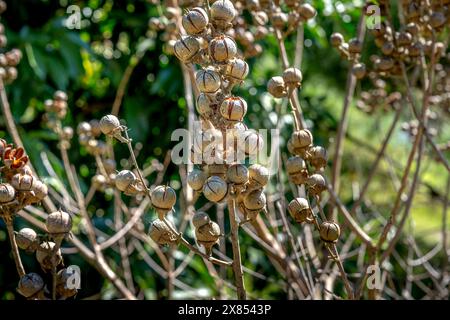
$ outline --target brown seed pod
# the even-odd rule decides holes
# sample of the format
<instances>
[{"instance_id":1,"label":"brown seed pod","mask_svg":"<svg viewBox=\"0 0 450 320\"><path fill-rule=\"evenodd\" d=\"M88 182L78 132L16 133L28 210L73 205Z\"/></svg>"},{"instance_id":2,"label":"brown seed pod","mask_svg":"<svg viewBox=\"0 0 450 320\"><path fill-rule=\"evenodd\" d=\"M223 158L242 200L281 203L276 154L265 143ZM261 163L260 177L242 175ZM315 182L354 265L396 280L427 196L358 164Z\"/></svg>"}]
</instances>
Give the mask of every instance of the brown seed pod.
<instances>
[{"instance_id":1,"label":"brown seed pod","mask_svg":"<svg viewBox=\"0 0 450 320\"><path fill-rule=\"evenodd\" d=\"M72 219L69 213L59 210L48 215L46 221L46 228L49 234L54 235L65 234L71 231L72 227Z\"/></svg>"},{"instance_id":2,"label":"brown seed pod","mask_svg":"<svg viewBox=\"0 0 450 320\"><path fill-rule=\"evenodd\" d=\"M13 201L15 197L15 190L10 184L6 183L1 183L0 186L0 205L5 205Z\"/></svg>"},{"instance_id":3,"label":"brown seed pod","mask_svg":"<svg viewBox=\"0 0 450 320\"><path fill-rule=\"evenodd\" d=\"M298 223L302 223L306 221L311 217L312 213L312 211L306 198L295 198L290 202L288 206L288 210L293 219Z\"/></svg>"},{"instance_id":4,"label":"brown seed pod","mask_svg":"<svg viewBox=\"0 0 450 320\"><path fill-rule=\"evenodd\" d=\"M217 176L210 176L212 177L208 178L204 185L203 189L203 193L204 195L209 201L218 203L225 199L226 196L228 192L228 186L226 182L221 178Z\"/></svg>"},{"instance_id":5,"label":"brown seed pod","mask_svg":"<svg viewBox=\"0 0 450 320\"><path fill-rule=\"evenodd\" d=\"M200 115L204 115L208 113L212 110L211 107L211 102L208 96L204 93L200 93L197 99L197 102L196 107L197 111Z\"/></svg>"},{"instance_id":6,"label":"brown seed pod","mask_svg":"<svg viewBox=\"0 0 450 320\"><path fill-rule=\"evenodd\" d=\"M363 79L366 73L366 68L364 63L358 63L353 66L352 71L355 76L358 79Z\"/></svg>"},{"instance_id":7,"label":"brown seed pod","mask_svg":"<svg viewBox=\"0 0 450 320\"><path fill-rule=\"evenodd\" d=\"M251 192L244 197L243 203L246 213L259 213L265 207L266 203L266 197L262 189L258 189Z\"/></svg>"},{"instance_id":8,"label":"brown seed pod","mask_svg":"<svg viewBox=\"0 0 450 320\"><path fill-rule=\"evenodd\" d=\"M326 149L320 146L316 146L311 148L308 152L309 154L309 160L312 166L314 166L318 171L320 168L324 168L327 164L328 157Z\"/></svg>"},{"instance_id":9,"label":"brown seed pod","mask_svg":"<svg viewBox=\"0 0 450 320\"><path fill-rule=\"evenodd\" d=\"M73 138L73 134L74 134L73 128L66 126L67 127L63 127L61 134L61 138L64 140L71 140Z\"/></svg>"},{"instance_id":10,"label":"brown seed pod","mask_svg":"<svg viewBox=\"0 0 450 320\"><path fill-rule=\"evenodd\" d=\"M81 136L85 135L86 136L90 136L91 134L91 129L92 131L91 125L87 122L82 122L78 124L77 129L77 134Z\"/></svg>"},{"instance_id":11,"label":"brown seed pod","mask_svg":"<svg viewBox=\"0 0 450 320\"><path fill-rule=\"evenodd\" d=\"M194 35L201 33L205 30L209 22L208 15L204 9L200 7L195 7L187 12L182 19L182 24L187 33Z\"/></svg>"},{"instance_id":12,"label":"brown seed pod","mask_svg":"<svg viewBox=\"0 0 450 320\"><path fill-rule=\"evenodd\" d=\"M234 58L237 53L237 49L236 44L233 39L227 36L222 35L217 37L210 41L209 46L209 53L212 58L215 62L225 62Z\"/></svg>"},{"instance_id":13,"label":"brown seed pod","mask_svg":"<svg viewBox=\"0 0 450 320\"><path fill-rule=\"evenodd\" d=\"M137 178L133 172L129 170L122 170L116 175L115 182L116 187L121 191L125 191L132 185L136 183L137 179Z\"/></svg>"},{"instance_id":14,"label":"brown seed pod","mask_svg":"<svg viewBox=\"0 0 450 320\"><path fill-rule=\"evenodd\" d=\"M174 53L177 58L181 61L185 63L189 62L193 58L198 54L201 48L200 49L200 44L198 40L194 37L192 36L185 36L175 42L174 47Z\"/></svg>"},{"instance_id":15,"label":"brown seed pod","mask_svg":"<svg viewBox=\"0 0 450 320\"><path fill-rule=\"evenodd\" d=\"M323 191L327 190L327 187L325 179L321 174L313 174L308 178L307 182L309 193L312 195L320 195Z\"/></svg>"},{"instance_id":16,"label":"brown seed pod","mask_svg":"<svg viewBox=\"0 0 450 320\"><path fill-rule=\"evenodd\" d=\"M444 13L439 11L436 11L431 14L430 19L429 21L432 28L439 28L443 26L444 26L447 21L447 19Z\"/></svg>"},{"instance_id":17,"label":"brown seed pod","mask_svg":"<svg viewBox=\"0 0 450 320\"><path fill-rule=\"evenodd\" d=\"M333 33L330 38L331 43L333 47L338 47L344 43L344 38L342 34L340 33Z\"/></svg>"},{"instance_id":18,"label":"brown seed pod","mask_svg":"<svg viewBox=\"0 0 450 320\"><path fill-rule=\"evenodd\" d=\"M286 26L288 19L287 15L283 12L281 11L277 11L271 15L271 22L273 27L279 29L284 29L285 25Z\"/></svg>"},{"instance_id":19,"label":"brown seed pod","mask_svg":"<svg viewBox=\"0 0 450 320\"><path fill-rule=\"evenodd\" d=\"M150 227L149 234L150 238L158 244L161 245L172 245L177 244L178 240L178 238L176 234L169 228L165 222L159 219L155 219L152 223ZM171 223L169 222L167 221L167 223Z\"/></svg>"},{"instance_id":20,"label":"brown seed pod","mask_svg":"<svg viewBox=\"0 0 450 320\"><path fill-rule=\"evenodd\" d=\"M32 298L40 293L44 290L45 285L44 281L41 276L36 273L28 273L21 277L18 286L17 290L20 294L26 298Z\"/></svg>"},{"instance_id":21,"label":"brown seed pod","mask_svg":"<svg viewBox=\"0 0 450 320\"><path fill-rule=\"evenodd\" d=\"M401 46L406 46L412 43L413 38L411 34L407 32L401 32L397 34L396 33L397 44Z\"/></svg>"},{"instance_id":22,"label":"brown seed pod","mask_svg":"<svg viewBox=\"0 0 450 320\"><path fill-rule=\"evenodd\" d=\"M66 93L62 91L59 90L54 93L53 98L55 100L63 101L67 101L68 99L68 97Z\"/></svg>"},{"instance_id":23,"label":"brown seed pod","mask_svg":"<svg viewBox=\"0 0 450 320\"><path fill-rule=\"evenodd\" d=\"M238 136L237 141L238 148L247 155L252 155L252 156L256 155L263 149L264 145L264 141L261 135L257 132L253 130L246 130Z\"/></svg>"},{"instance_id":24,"label":"brown seed pod","mask_svg":"<svg viewBox=\"0 0 450 320\"><path fill-rule=\"evenodd\" d=\"M37 248L39 245L37 233L32 229L30 228L22 228L15 236L16 241L19 248L28 252L34 252Z\"/></svg>"},{"instance_id":25,"label":"brown seed pod","mask_svg":"<svg viewBox=\"0 0 450 320\"><path fill-rule=\"evenodd\" d=\"M35 182L35 178L31 175L23 174L19 173L17 174L16 174L12 177L11 182L12 187L18 191L31 191Z\"/></svg>"},{"instance_id":26,"label":"brown seed pod","mask_svg":"<svg viewBox=\"0 0 450 320\"><path fill-rule=\"evenodd\" d=\"M106 177L101 174L96 174L98 175L93 176L91 180L92 186L95 187L96 190L104 190L105 187L107 183L107 181Z\"/></svg>"},{"instance_id":27,"label":"brown seed pod","mask_svg":"<svg viewBox=\"0 0 450 320\"><path fill-rule=\"evenodd\" d=\"M351 39L350 39L348 43L349 47L348 48L349 52L353 54L360 54L362 51L362 42L359 40L355 38Z\"/></svg>"},{"instance_id":28,"label":"brown seed pod","mask_svg":"<svg viewBox=\"0 0 450 320\"><path fill-rule=\"evenodd\" d=\"M240 81L244 80L247 77L249 70L248 64L242 59L238 58L235 58L229 62L225 71L226 75L227 76L235 80Z\"/></svg>"},{"instance_id":29,"label":"brown seed pod","mask_svg":"<svg viewBox=\"0 0 450 320\"><path fill-rule=\"evenodd\" d=\"M95 137L99 137L102 133L100 126L100 121L96 119L93 119L89 121L89 122L91 126L91 131L93 136Z\"/></svg>"},{"instance_id":30,"label":"brown seed pod","mask_svg":"<svg viewBox=\"0 0 450 320\"><path fill-rule=\"evenodd\" d=\"M151 192L151 200L153 206L160 215L160 220L172 209L176 202L176 194L173 188L166 185L161 185L154 188Z\"/></svg>"},{"instance_id":31,"label":"brown seed pod","mask_svg":"<svg viewBox=\"0 0 450 320\"><path fill-rule=\"evenodd\" d=\"M225 98L220 107L220 114L226 119L230 121L242 121L247 111L247 104L245 100L243 98L239 97L235 97L231 97Z\"/></svg>"},{"instance_id":32,"label":"brown seed pod","mask_svg":"<svg viewBox=\"0 0 450 320\"><path fill-rule=\"evenodd\" d=\"M238 186L246 184L249 180L249 171L245 165L241 164L233 164L228 168L227 173L227 177L228 181L236 186Z\"/></svg>"},{"instance_id":33,"label":"brown seed pod","mask_svg":"<svg viewBox=\"0 0 450 320\"><path fill-rule=\"evenodd\" d=\"M43 270L47 271L52 269L52 261L53 251L55 246L54 242L47 241L42 243L41 243L36 252L36 258ZM55 255L55 261L56 265L58 265L62 262L62 258L61 251L59 248Z\"/></svg>"},{"instance_id":34,"label":"brown seed pod","mask_svg":"<svg viewBox=\"0 0 450 320\"><path fill-rule=\"evenodd\" d=\"M195 228L199 228L211 222L211 220L208 214L204 212L199 211L195 213L192 219L192 222Z\"/></svg>"},{"instance_id":35,"label":"brown seed pod","mask_svg":"<svg viewBox=\"0 0 450 320\"><path fill-rule=\"evenodd\" d=\"M313 142L313 138L312 134L309 130L305 129L301 129L292 133L290 140L290 142L294 151L295 151L294 154L301 155L305 149L309 147Z\"/></svg>"},{"instance_id":36,"label":"brown seed pod","mask_svg":"<svg viewBox=\"0 0 450 320\"><path fill-rule=\"evenodd\" d=\"M101 118L100 123L99 122L101 132L106 135L111 135L117 132L122 131L122 127L119 120L116 116L112 115L106 115ZM90 129L91 134L92 132L92 127L93 126L89 125Z\"/></svg>"},{"instance_id":37,"label":"brown seed pod","mask_svg":"<svg viewBox=\"0 0 450 320\"><path fill-rule=\"evenodd\" d=\"M267 86L267 90L273 97L278 98L282 98L287 96L286 86L283 77L279 76L274 76L268 81Z\"/></svg>"},{"instance_id":38,"label":"brown seed pod","mask_svg":"<svg viewBox=\"0 0 450 320\"><path fill-rule=\"evenodd\" d=\"M304 3L299 6L298 9L299 14L306 20L312 19L316 14L316 9L309 4L308 3Z\"/></svg>"},{"instance_id":39,"label":"brown seed pod","mask_svg":"<svg viewBox=\"0 0 450 320\"><path fill-rule=\"evenodd\" d=\"M236 11L232 2L228 0L217 0L212 4L210 8L210 12L212 23L216 26L220 28L225 28L234 18L236 14Z\"/></svg>"},{"instance_id":40,"label":"brown seed pod","mask_svg":"<svg viewBox=\"0 0 450 320\"><path fill-rule=\"evenodd\" d=\"M206 254L210 256L212 252L212 247L216 244L218 244L219 239L221 235L221 231L219 226L216 222L210 221L210 222L199 227L195 229L195 233L198 244L202 245L205 248Z\"/></svg>"},{"instance_id":41,"label":"brown seed pod","mask_svg":"<svg viewBox=\"0 0 450 320\"><path fill-rule=\"evenodd\" d=\"M71 272L68 268L62 268L57 274L57 278L56 291L59 298L60 299L66 299L74 296L77 294L78 290L70 285L74 275L75 270L73 268Z\"/></svg>"},{"instance_id":42,"label":"brown seed pod","mask_svg":"<svg viewBox=\"0 0 450 320\"><path fill-rule=\"evenodd\" d=\"M282 76L285 84L289 87L292 88L297 88L301 86L302 79L302 75L301 71L297 68L291 67L292 68L288 68L284 71Z\"/></svg>"},{"instance_id":43,"label":"brown seed pod","mask_svg":"<svg viewBox=\"0 0 450 320\"><path fill-rule=\"evenodd\" d=\"M300 157L298 156L293 156L288 159L286 163L286 169L290 179L294 184L299 185L306 183L306 182L308 178L308 172L305 161Z\"/></svg>"},{"instance_id":44,"label":"brown seed pod","mask_svg":"<svg viewBox=\"0 0 450 320\"><path fill-rule=\"evenodd\" d=\"M261 165L257 164L253 164L248 168L249 172L249 180L250 186L248 187L255 188L263 188L268 183L269 179L269 170L265 167Z\"/></svg>"},{"instance_id":45,"label":"brown seed pod","mask_svg":"<svg viewBox=\"0 0 450 320\"><path fill-rule=\"evenodd\" d=\"M187 182L191 188L195 191L201 191L205 182L207 178L207 177L206 173L201 170L197 169L193 169L188 175L187 178Z\"/></svg>"},{"instance_id":46,"label":"brown seed pod","mask_svg":"<svg viewBox=\"0 0 450 320\"><path fill-rule=\"evenodd\" d=\"M340 235L340 228L338 224L334 222L326 221L324 221L320 226L320 231L319 231L321 239L325 242L332 243L336 243Z\"/></svg>"},{"instance_id":47,"label":"brown seed pod","mask_svg":"<svg viewBox=\"0 0 450 320\"><path fill-rule=\"evenodd\" d=\"M208 93L213 93L217 91L220 87L221 85L220 75L215 71L211 69L205 69L198 71L196 74L196 83L198 88L201 92Z\"/></svg>"}]
</instances>

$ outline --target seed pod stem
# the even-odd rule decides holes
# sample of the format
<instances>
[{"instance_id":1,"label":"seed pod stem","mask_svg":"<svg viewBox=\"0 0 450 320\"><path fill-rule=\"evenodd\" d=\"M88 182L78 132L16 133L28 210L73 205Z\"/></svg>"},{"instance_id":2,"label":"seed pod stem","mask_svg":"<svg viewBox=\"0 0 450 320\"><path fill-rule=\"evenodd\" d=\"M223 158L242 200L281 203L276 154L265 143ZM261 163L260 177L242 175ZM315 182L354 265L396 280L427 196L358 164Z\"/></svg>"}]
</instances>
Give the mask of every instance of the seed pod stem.
<instances>
[{"instance_id":1,"label":"seed pod stem","mask_svg":"<svg viewBox=\"0 0 450 320\"><path fill-rule=\"evenodd\" d=\"M26 273L21 260L18 247L15 238L13 223L13 218L11 217L3 217L3 218L5 222L8 234L10 241L12 251L14 260L16 265L16 267L19 277L23 277Z\"/></svg>"}]
</instances>

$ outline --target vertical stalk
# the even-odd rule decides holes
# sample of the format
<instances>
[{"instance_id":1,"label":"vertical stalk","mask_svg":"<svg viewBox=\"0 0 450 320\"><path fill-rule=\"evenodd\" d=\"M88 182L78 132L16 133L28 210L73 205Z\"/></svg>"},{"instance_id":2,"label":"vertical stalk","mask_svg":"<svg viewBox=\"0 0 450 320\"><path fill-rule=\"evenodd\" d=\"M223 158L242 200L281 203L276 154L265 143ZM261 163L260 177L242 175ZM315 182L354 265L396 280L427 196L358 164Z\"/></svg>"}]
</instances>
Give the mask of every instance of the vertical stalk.
<instances>
[{"instance_id":1,"label":"vertical stalk","mask_svg":"<svg viewBox=\"0 0 450 320\"><path fill-rule=\"evenodd\" d=\"M21 260L18 247L15 238L13 223L13 222L12 218L8 217L4 219L10 241L12 251L17 271L18 274L20 278L26 274Z\"/></svg>"}]
</instances>

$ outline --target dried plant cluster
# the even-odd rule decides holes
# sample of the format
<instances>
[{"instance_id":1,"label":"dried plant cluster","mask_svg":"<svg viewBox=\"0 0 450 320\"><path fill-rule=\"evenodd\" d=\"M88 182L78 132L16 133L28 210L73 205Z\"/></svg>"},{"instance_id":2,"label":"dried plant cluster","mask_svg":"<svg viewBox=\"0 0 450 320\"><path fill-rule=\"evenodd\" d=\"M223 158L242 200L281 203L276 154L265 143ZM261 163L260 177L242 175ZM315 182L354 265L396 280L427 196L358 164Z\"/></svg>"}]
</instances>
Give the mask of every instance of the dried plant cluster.
<instances>
[{"instance_id":1,"label":"dried plant cluster","mask_svg":"<svg viewBox=\"0 0 450 320\"><path fill-rule=\"evenodd\" d=\"M166 53L174 55L180 62L189 114L187 126L191 133L189 163L178 166L183 187L179 193L164 175L171 158L142 167L137 160L140 143L134 144L129 135L130 128L119 117L120 103L115 102L110 114L78 124L76 128L65 125L70 100L65 92L57 91L44 104L43 122L56 139L66 177L58 177L47 159L46 170L61 186L65 178L69 185L58 188L39 179L27 156L13 120L3 84L10 84L17 76L16 67L23 55L16 49L0 54L0 88L2 109L13 145L0 138L0 217L5 221L19 278L17 291L27 299L65 299L75 297L78 290L69 284L74 273L64 265L61 248L66 242L113 285L118 296L128 299L141 298L130 261L132 253L141 256L152 270L167 282L167 297L171 298L175 286L184 287L177 278L187 267L194 254L200 256L217 286L219 297L253 298L246 288L244 278L251 275L242 256L240 239L246 234L263 250L268 262L282 275L287 296L292 299L369 298L410 298L405 292L398 294L390 283L382 288L365 287L370 266L382 267L385 277L390 277L392 255L399 261L395 249L404 229L420 179L421 162L427 153L450 173L450 168L444 153L450 149L450 143L434 143L448 119L450 108L449 55L447 51L450 1L402 0L394 12L391 1L379 1L383 21L378 29L365 30L366 6L362 8L357 34L347 42L340 32L331 34L330 43L340 54L349 69L342 115L332 144L328 149L316 144L318 140L311 121L306 121L299 97L308 75L301 72L304 26L318 14L314 6L304 1L251 0L243 1L218 0L209 2L188 0L159 2L149 1L158 6L162 16L150 18L148 37L160 36ZM251 106L236 91L251 73L249 58L258 59L267 38L276 38L280 60L279 72L268 79L265 87L274 104L289 105L294 125L285 145L278 146L287 156L275 173L259 162L259 155L267 141L253 128L247 127L245 117ZM378 150L367 177L349 209L340 198L343 143L348 130L349 112L354 96L357 108L371 116L382 113L395 113L393 121ZM408 133L412 146L396 186L395 198L388 216L375 215L366 195L400 119L407 119L400 128ZM423 289L428 298L448 298L448 259L446 213L444 208L442 235L443 267L439 270L426 264L427 275L432 281L432 288L425 290L423 281L408 268L409 291L412 283ZM75 137L96 166L87 194L83 193L76 167L68 156ZM94 222L90 206L98 193L106 194L113 201L114 225L106 232ZM41 270L25 271L19 249L26 254L35 254ZM34 227L14 231L14 221L19 215ZM358 275L350 276L352 250L357 252ZM295 52L287 52L285 42L295 36L298 41ZM366 57L365 48L371 41L380 53ZM115 150L126 146L128 159L116 159ZM0 48L6 47L7 40L0 23ZM120 255L120 264L107 255L108 249ZM178 253L188 251L177 266ZM355 95L358 82L362 88L359 97ZM233 277L233 284L228 283L228 269ZM233 289L232 295L224 289L225 284ZM0 14L7 8L0 0ZM409 239L411 251L418 245ZM194 128L193 121L199 119L200 127ZM344 288L338 292L336 282Z\"/></svg>"}]
</instances>

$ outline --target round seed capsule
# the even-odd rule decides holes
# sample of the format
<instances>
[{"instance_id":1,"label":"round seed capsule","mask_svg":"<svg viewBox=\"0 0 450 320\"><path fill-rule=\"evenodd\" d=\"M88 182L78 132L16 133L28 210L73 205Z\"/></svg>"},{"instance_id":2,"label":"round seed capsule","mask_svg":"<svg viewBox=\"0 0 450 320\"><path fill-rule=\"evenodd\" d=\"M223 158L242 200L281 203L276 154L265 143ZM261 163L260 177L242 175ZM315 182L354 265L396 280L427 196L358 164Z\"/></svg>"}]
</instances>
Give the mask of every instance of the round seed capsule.
<instances>
[{"instance_id":1,"label":"round seed capsule","mask_svg":"<svg viewBox=\"0 0 450 320\"><path fill-rule=\"evenodd\" d=\"M11 180L11 185L18 191L31 191L33 187L35 180L33 176L31 175L18 173L13 176Z\"/></svg>"},{"instance_id":2,"label":"round seed capsule","mask_svg":"<svg viewBox=\"0 0 450 320\"><path fill-rule=\"evenodd\" d=\"M52 263L53 251L55 246L54 242L47 241L42 243L41 243L36 252L36 258L39 263L44 270L51 270L53 265ZM62 261L62 259L61 250L59 249L56 253L56 265L59 265Z\"/></svg>"},{"instance_id":3,"label":"round seed capsule","mask_svg":"<svg viewBox=\"0 0 450 320\"><path fill-rule=\"evenodd\" d=\"M298 9L299 14L307 20L313 18L316 14L316 9L309 4L307 3L303 3L305 4L301 4Z\"/></svg>"},{"instance_id":4,"label":"round seed capsule","mask_svg":"<svg viewBox=\"0 0 450 320\"><path fill-rule=\"evenodd\" d=\"M0 204L5 204L10 202L14 200L15 196L15 190L10 184L6 183L1 183L0 186Z\"/></svg>"},{"instance_id":5,"label":"round seed capsule","mask_svg":"<svg viewBox=\"0 0 450 320\"><path fill-rule=\"evenodd\" d=\"M293 156L288 159L286 163L286 169L289 175L289 177L294 184L298 185L306 183L308 176L308 172L306 169L306 164L304 160L300 157L298 156Z\"/></svg>"},{"instance_id":6,"label":"round seed capsule","mask_svg":"<svg viewBox=\"0 0 450 320\"><path fill-rule=\"evenodd\" d=\"M326 166L328 158L326 149L320 146L317 146L313 147L309 150L310 160L311 163L317 170Z\"/></svg>"},{"instance_id":7,"label":"round seed capsule","mask_svg":"<svg viewBox=\"0 0 450 320\"><path fill-rule=\"evenodd\" d=\"M209 223L195 229L195 233L198 244L202 245L205 249L207 255L211 255L213 246L218 243L218 241L221 235L221 231L219 226L216 222L210 221Z\"/></svg>"},{"instance_id":8,"label":"round seed capsule","mask_svg":"<svg viewBox=\"0 0 450 320\"><path fill-rule=\"evenodd\" d=\"M189 62L200 50L200 45L198 41L195 37L191 36L185 36L175 42L174 47L174 53L175 55L180 61L185 62Z\"/></svg>"},{"instance_id":9,"label":"round seed capsule","mask_svg":"<svg viewBox=\"0 0 450 320\"><path fill-rule=\"evenodd\" d=\"M309 146L313 143L313 138L312 134L309 130L305 129L301 129L303 130L296 131L293 133L290 139L293 147L296 148L305 148Z\"/></svg>"},{"instance_id":10,"label":"round seed capsule","mask_svg":"<svg viewBox=\"0 0 450 320\"><path fill-rule=\"evenodd\" d=\"M243 202L245 209L247 209L251 211L259 211L263 209L265 207L266 203L266 197L263 191L261 190L254 190L244 197L244 201Z\"/></svg>"},{"instance_id":11,"label":"round seed capsule","mask_svg":"<svg viewBox=\"0 0 450 320\"><path fill-rule=\"evenodd\" d=\"M298 223L300 223L304 222L311 216L312 212L308 202L305 198L295 198L290 202L288 206L288 210L293 219Z\"/></svg>"},{"instance_id":12,"label":"round seed capsule","mask_svg":"<svg viewBox=\"0 0 450 320\"><path fill-rule=\"evenodd\" d=\"M33 229L29 228L22 228L15 236L16 241L19 248L23 250L27 250L34 249L33 251L35 250L38 244L37 241L37 234Z\"/></svg>"},{"instance_id":13,"label":"round seed capsule","mask_svg":"<svg viewBox=\"0 0 450 320\"><path fill-rule=\"evenodd\" d=\"M320 226L320 231L319 231L321 239L325 242L336 243L340 235L340 228L338 224L334 222L324 221Z\"/></svg>"},{"instance_id":14,"label":"round seed capsule","mask_svg":"<svg viewBox=\"0 0 450 320\"><path fill-rule=\"evenodd\" d=\"M274 76L268 81L267 86L267 90L273 97L278 98L282 98L286 96L287 95L285 83L283 77L279 76Z\"/></svg>"},{"instance_id":15,"label":"round seed capsule","mask_svg":"<svg viewBox=\"0 0 450 320\"><path fill-rule=\"evenodd\" d=\"M41 276L36 273L28 273L21 277L20 281L19 282L17 290L20 294L26 298L31 298L36 295L43 290L45 285L44 281Z\"/></svg>"},{"instance_id":16,"label":"round seed capsule","mask_svg":"<svg viewBox=\"0 0 450 320\"><path fill-rule=\"evenodd\" d=\"M121 129L121 125L119 120L116 116L112 115L107 115L102 117L99 124L101 132L106 135L112 134L116 131L120 130ZM88 126L92 129L91 125Z\"/></svg>"},{"instance_id":17,"label":"round seed capsule","mask_svg":"<svg viewBox=\"0 0 450 320\"><path fill-rule=\"evenodd\" d=\"M206 12L203 8L199 7L195 7L187 12L182 19L182 24L184 28L188 34L194 34L192 35L198 34L204 31L209 22L208 16Z\"/></svg>"},{"instance_id":18,"label":"round seed capsule","mask_svg":"<svg viewBox=\"0 0 450 320\"><path fill-rule=\"evenodd\" d=\"M244 80L247 77L249 70L248 64L242 59L236 58L232 60L231 60L228 65L226 69L226 74L227 76L236 80L240 81Z\"/></svg>"},{"instance_id":19,"label":"round seed capsule","mask_svg":"<svg viewBox=\"0 0 450 320\"><path fill-rule=\"evenodd\" d=\"M245 165L239 164L233 164L228 168L227 173L227 177L228 181L236 185L242 185L248 182L249 178L249 171Z\"/></svg>"},{"instance_id":20,"label":"round seed capsule","mask_svg":"<svg viewBox=\"0 0 450 320\"><path fill-rule=\"evenodd\" d=\"M237 49L236 44L233 39L227 36L219 36L210 41L209 48L209 53L212 58L217 62L224 62L231 59L235 57L237 53Z\"/></svg>"},{"instance_id":21,"label":"round seed capsule","mask_svg":"<svg viewBox=\"0 0 450 320\"><path fill-rule=\"evenodd\" d=\"M338 47L344 43L344 38L342 34L340 33L333 33L330 39L332 46L337 47Z\"/></svg>"},{"instance_id":22,"label":"round seed capsule","mask_svg":"<svg viewBox=\"0 0 450 320\"><path fill-rule=\"evenodd\" d=\"M158 186L153 189L151 193L151 198L152 204L156 209L160 209L165 211L169 211L172 209L176 202L176 194L174 190L170 187L165 185L163 186Z\"/></svg>"},{"instance_id":23,"label":"round seed capsule","mask_svg":"<svg viewBox=\"0 0 450 320\"><path fill-rule=\"evenodd\" d=\"M261 165L257 164L253 164L248 168L249 172L249 177L250 183L258 187L263 187L268 183L269 177L269 172L267 168Z\"/></svg>"},{"instance_id":24,"label":"round seed capsule","mask_svg":"<svg viewBox=\"0 0 450 320\"><path fill-rule=\"evenodd\" d=\"M211 5L210 9L210 13L212 21L217 25L222 26L224 26L232 21L236 14L236 11L232 2L228 0L217 0Z\"/></svg>"},{"instance_id":25,"label":"round seed capsule","mask_svg":"<svg viewBox=\"0 0 450 320\"><path fill-rule=\"evenodd\" d=\"M192 189L196 191L198 191L202 190L204 184L207 178L207 175L201 170L197 169L193 169L188 175L187 180L187 182Z\"/></svg>"},{"instance_id":26,"label":"round seed capsule","mask_svg":"<svg viewBox=\"0 0 450 320\"><path fill-rule=\"evenodd\" d=\"M222 116L223 117L228 120L233 121L242 121L247 111L247 104L245 100L243 98L239 97L229 97L225 99L224 99L220 107L220 112Z\"/></svg>"},{"instance_id":27,"label":"round seed capsule","mask_svg":"<svg viewBox=\"0 0 450 320\"><path fill-rule=\"evenodd\" d=\"M327 187L325 179L321 174L313 174L308 178L307 183L309 187L309 191L311 195L319 195L324 191L328 188Z\"/></svg>"},{"instance_id":28,"label":"round seed capsule","mask_svg":"<svg viewBox=\"0 0 450 320\"><path fill-rule=\"evenodd\" d=\"M201 92L208 93L213 93L217 91L220 87L221 85L220 75L215 71L211 69L205 69L197 72L196 77L196 83L198 88Z\"/></svg>"},{"instance_id":29,"label":"round seed capsule","mask_svg":"<svg viewBox=\"0 0 450 320\"><path fill-rule=\"evenodd\" d=\"M165 222L159 219L155 219L152 223L150 227L149 234L150 238L154 241L160 245L167 245L176 244L177 242L177 237L175 233L167 226L166 222Z\"/></svg>"},{"instance_id":30,"label":"round seed capsule","mask_svg":"<svg viewBox=\"0 0 450 320\"><path fill-rule=\"evenodd\" d=\"M210 176L212 177L208 178L204 185L203 189L203 193L206 198L210 201L213 202L217 202L215 203L222 201L226 196L228 192L228 186L226 182L221 178L217 176Z\"/></svg>"},{"instance_id":31,"label":"round seed capsule","mask_svg":"<svg viewBox=\"0 0 450 320\"><path fill-rule=\"evenodd\" d=\"M239 149L242 151L247 155L255 155L259 153L263 148L264 146L264 142L262 136L258 133L253 130L247 130L240 135L237 140Z\"/></svg>"},{"instance_id":32,"label":"round seed capsule","mask_svg":"<svg viewBox=\"0 0 450 320\"><path fill-rule=\"evenodd\" d=\"M282 76L285 83L288 87L295 88L300 87L302 80L302 75L301 71L297 68L290 67L292 68L288 68L284 71Z\"/></svg>"},{"instance_id":33,"label":"round seed capsule","mask_svg":"<svg viewBox=\"0 0 450 320\"><path fill-rule=\"evenodd\" d=\"M199 114L202 115L206 114L211 111L211 106L210 108L211 102L208 96L204 93L200 93L197 99L197 108L196 108Z\"/></svg>"},{"instance_id":34,"label":"round seed capsule","mask_svg":"<svg viewBox=\"0 0 450 320\"><path fill-rule=\"evenodd\" d=\"M195 228L199 228L205 225L210 223L211 220L208 214L200 211L195 213L192 219L192 222Z\"/></svg>"},{"instance_id":35,"label":"round seed capsule","mask_svg":"<svg viewBox=\"0 0 450 320\"><path fill-rule=\"evenodd\" d=\"M46 227L47 231L51 234L64 234L70 232L72 228L72 219L69 213L59 210L48 215L46 221Z\"/></svg>"},{"instance_id":36,"label":"round seed capsule","mask_svg":"<svg viewBox=\"0 0 450 320\"><path fill-rule=\"evenodd\" d=\"M121 191L125 191L129 188L128 187L135 183L137 179L134 173L129 170L122 170L116 175L115 182L116 187Z\"/></svg>"}]
</instances>

